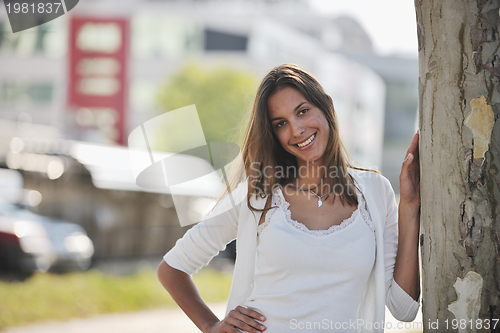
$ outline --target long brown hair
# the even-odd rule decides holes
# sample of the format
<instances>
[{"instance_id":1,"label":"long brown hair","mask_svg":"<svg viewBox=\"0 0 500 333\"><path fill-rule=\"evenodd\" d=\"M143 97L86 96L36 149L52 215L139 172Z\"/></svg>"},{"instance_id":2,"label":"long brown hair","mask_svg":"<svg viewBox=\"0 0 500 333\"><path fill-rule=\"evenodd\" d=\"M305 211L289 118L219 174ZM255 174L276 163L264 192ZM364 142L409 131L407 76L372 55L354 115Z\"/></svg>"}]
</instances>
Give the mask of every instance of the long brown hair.
<instances>
[{"instance_id":1,"label":"long brown hair","mask_svg":"<svg viewBox=\"0 0 500 333\"><path fill-rule=\"evenodd\" d=\"M326 162L326 170L337 169L336 177L330 177L324 174L325 180L331 190L339 186L343 189L353 189L356 185L351 175L347 172L348 168L369 171L374 171L352 165L351 160L340 138L338 122L331 97L324 90L317 80L303 68L294 64L283 64L272 69L264 78L258 89L248 125L244 137L242 145L242 155L244 163L244 170L248 179L247 205L252 211L262 211L250 205L250 198L255 195L264 198L269 195L275 186L288 184L296 178L287 172L290 168L298 168L296 157L285 150L280 143L274 132L268 117L268 98L284 87L291 87L296 89L312 104L320 109L325 115L330 131L324 158ZM358 205L356 192L347 190L339 194L342 204Z\"/></svg>"}]
</instances>

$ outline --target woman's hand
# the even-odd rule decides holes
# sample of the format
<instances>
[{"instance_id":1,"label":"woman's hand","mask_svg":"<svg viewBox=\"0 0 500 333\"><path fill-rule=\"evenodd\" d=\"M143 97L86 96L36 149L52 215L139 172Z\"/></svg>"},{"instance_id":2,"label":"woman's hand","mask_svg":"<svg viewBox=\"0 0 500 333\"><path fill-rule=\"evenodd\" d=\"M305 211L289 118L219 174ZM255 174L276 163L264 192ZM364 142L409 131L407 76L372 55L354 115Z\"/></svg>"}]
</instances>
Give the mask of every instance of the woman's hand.
<instances>
[{"instance_id":1,"label":"woman's hand","mask_svg":"<svg viewBox=\"0 0 500 333\"><path fill-rule=\"evenodd\" d=\"M420 293L419 274L418 249L420 214L420 179L419 156L418 145L419 133L417 131L410 145L401 169L400 180L400 201L398 209L398 247L396 261L394 271L394 278L398 285L409 295L417 301Z\"/></svg>"},{"instance_id":2,"label":"woman's hand","mask_svg":"<svg viewBox=\"0 0 500 333\"><path fill-rule=\"evenodd\" d=\"M265 317L261 314L255 311L238 305L235 309L231 310L225 318L211 326L205 333L241 333L239 332L259 333L265 330L267 328L255 320L265 321Z\"/></svg>"},{"instance_id":3,"label":"woman's hand","mask_svg":"<svg viewBox=\"0 0 500 333\"><path fill-rule=\"evenodd\" d=\"M221 321L217 317L203 301L190 276L186 273L171 267L163 259L158 268L158 276L161 283L180 307L200 330L206 333L239 333L243 331L253 333L264 331L267 328L255 320L264 321L264 316L256 311L239 306L229 312L228 316Z\"/></svg>"},{"instance_id":4,"label":"woman's hand","mask_svg":"<svg viewBox=\"0 0 500 333\"><path fill-rule=\"evenodd\" d=\"M418 130L414 137L406 154L405 159L402 165L400 177L400 203L411 206L412 208L417 209L420 207L420 178L419 155L418 145L419 139L419 133Z\"/></svg>"}]
</instances>

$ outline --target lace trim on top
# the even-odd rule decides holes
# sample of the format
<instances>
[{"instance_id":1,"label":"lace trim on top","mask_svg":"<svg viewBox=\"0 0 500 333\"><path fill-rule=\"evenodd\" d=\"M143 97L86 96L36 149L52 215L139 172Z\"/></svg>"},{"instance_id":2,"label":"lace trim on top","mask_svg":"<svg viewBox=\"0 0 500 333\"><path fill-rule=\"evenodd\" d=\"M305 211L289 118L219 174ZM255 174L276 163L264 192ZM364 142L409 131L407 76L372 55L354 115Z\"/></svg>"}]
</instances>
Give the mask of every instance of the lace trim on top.
<instances>
[{"instance_id":1,"label":"lace trim on top","mask_svg":"<svg viewBox=\"0 0 500 333\"><path fill-rule=\"evenodd\" d=\"M289 223L296 228L306 233L316 236L321 236L330 234L343 229L353 223L359 213L360 213L363 219L370 229L375 232L372 222L368 212L365 207L365 201L363 195L359 192L357 193L358 203L358 207L349 218L343 220L340 224L331 226L330 228L322 230L315 230L309 229L303 224L291 218L291 212L289 209L290 204L286 201L280 188L277 188L272 195L272 206L278 206L267 211L264 223L258 226L257 232L258 236L269 223L277 208L281 208L284 212L288 223Z\"/></svg>"}]
</instances>

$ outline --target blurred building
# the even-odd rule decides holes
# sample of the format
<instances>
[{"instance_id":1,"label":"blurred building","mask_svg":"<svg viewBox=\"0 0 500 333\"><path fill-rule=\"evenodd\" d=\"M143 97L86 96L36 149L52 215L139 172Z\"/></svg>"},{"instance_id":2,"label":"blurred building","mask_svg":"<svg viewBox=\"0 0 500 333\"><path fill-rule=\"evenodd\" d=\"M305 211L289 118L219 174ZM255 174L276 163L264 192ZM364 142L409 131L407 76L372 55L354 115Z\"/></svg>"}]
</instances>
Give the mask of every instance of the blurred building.
<instances>
[{"instance_id":1,"label":"blurred building","mask_svg":"<svg viewBox=\"0 0 500 333\"><path fill-rule=\"evenodd\" d=\"M2 125L9 129L0 135L0 163L6 163L14 137L32 142L29 148L39 154L66 156L81 164L71 152L74 140L103 145L122 144L133 129L162 112L156 105L156 97L160 84L188 61L195 61L205 67L220 63L253 71L260 78L276 65L287 62L299 64L315 75L333 99L342 129L341 134L349 150L358 162L365 166L392 170L387 158L398 153L383 153L383 143L394 143L406 136L416 109L416 68L416 61L374 55L369 37L356 22L348 18L329 18L312 11L306 1L203 1L83 0L68 14L45 24L13 35L4 11L0 15L0 119L10 120ZM124 30L127 38L120 41L127 44L125 59L122 64L127 75L123 78L125 102L122 111L106 105L72 105L71 88L95 95L116 91L114 81L109 77L75 87L71 72L76 71L91 78L115 74L118 60L82 61L74 63L74 47L83 45L100 54L123 37ZM137 189L116 189L116 194L104 194L101 202L115 202L99 210L100 216L124 216L112 211L112 205L123 206L129 196L147 198ZM72 25L77 19L88 20L89 25L81 35L73 35ZM126 22L120 35L112 25L118 22ZM39 182L52 180L45 177L31 177ZM78 207L73 204L74 209L61 214L76 214ZM165 251L165 247L155 250L149 248L148 253ZM393 185L397 185L397 178L390 174ZM99 226L95 216L89 224ZM155 202L169 200L157 193L160 197ZM169 215L172 225L178 222ZM97 228L94 237L101 237Z\"/></svg>"},{"instance_id":2,"label":"blurred building","mask_svg":"<svg viewBox=\"0 0 500 333\"><path fill-rule=\"evenodd\" d=\"M101 0L82 2L68 14L44 25L14 34L10 33L6 17L1 18L0 45L0 58L2 65L0 69L0 117L11 120L28 119L35 123L56 126L66 138L102 143L125 143L124 137L135 127L159 113L155 101L159 85L189 59L208 66L217 62L253 71L260 77L275 65L286 62L297 63L314 74L334 99L337 111L344 129L342 135L353 154L363 165L380 166L384 107L384 82L372 70L337 53L330 52L327 47L336 37L343 34L331 20L311 11L305 1L125 1ZM123 113L108 107L77 106L73 101L74 90L82 90L92 95L94 100L102 97L107 90L113 89L113 82L102 77L117 65L113 58L101 58L109 61L98 61L97 55L88 55L86 61L74 62L75 49L84 47L86 52L117 43L112 29L107 29L122 18L129 24L129 45L126 65L126 101ZM74 89L73 72L95 72L98 77L82 80ZM78 19L87 19L90 23L75 36L71 23ZM343 43L349 48L369 49L372 45L367 41ZM96 24L95 20L109 21L109 24ZM118 126L123 121L123 130Z\"/></svg>"},{"instance_id":3,"label":"blurred building","mask_svg":"<svg viewBox=\"0 0 500 333\"><path fill-rule=\"evenodd\" d=\"M382 156L381 170L385 176L389 178L396 192L399 193L399 184L398 180L401 164L407 149L417 128L418 88L418 59L398 56L381 56L374 53L368 36L357 22L347 17L341 17L332 20L332 24L342 33L341 38L329 39L325 40L326 47L333 52L342 54L348 58L369 67L383 79L386 87L385 101L384 134L384 142Z\"/></svg>"}]
</instances>

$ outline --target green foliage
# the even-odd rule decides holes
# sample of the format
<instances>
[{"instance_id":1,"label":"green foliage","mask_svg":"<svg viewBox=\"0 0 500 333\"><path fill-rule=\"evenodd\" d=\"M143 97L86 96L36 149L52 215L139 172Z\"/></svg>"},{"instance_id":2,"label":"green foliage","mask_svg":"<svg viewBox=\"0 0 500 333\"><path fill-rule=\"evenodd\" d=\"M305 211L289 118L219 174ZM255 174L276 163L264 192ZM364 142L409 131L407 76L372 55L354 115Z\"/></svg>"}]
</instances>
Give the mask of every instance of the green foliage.
<instances>
[{"instance_id":1,"label":"green foliage","mask_svg":"<svg viewBox=\"0 0 500 333\"><path fill-rule=\"evenodd\" d=\"M179 72L173 75L162 87L158 96L158 104L164 111L170 111L190 105L195 104L200 118L201 123L207 142L223 141L239 144L251 109L257 85L256 78L251 74L238 69L225 66L221 66L210 69L203 68L196 64L192 63L182 68ZM154 140L162 142L159 146L158 143L154 148L158 150L169 151L167 140ZM187 134L183 133L180 137Z\"/></svg>"},{"instance_id":2,"label":"green foliage","mask_svg":"<svg viewBox=\"0 0 500 333\"><path fill-rule=\"evenodd\" d=\"M24 282L0 282L0 330L10 327L48 320L66 320L79 317L86 317L99 314L137 311L165 307L176 307L175 303L161 285L156 276L156 271L148 270L127 276L118 276L105 274L95 270L62 275L48 274L37 274L32 278ZM198 287L201 295L206 302L219 302L226 301L228 296L231 282L231 275L204 268L192 278Z\"/></svg>"}]
</instances>

